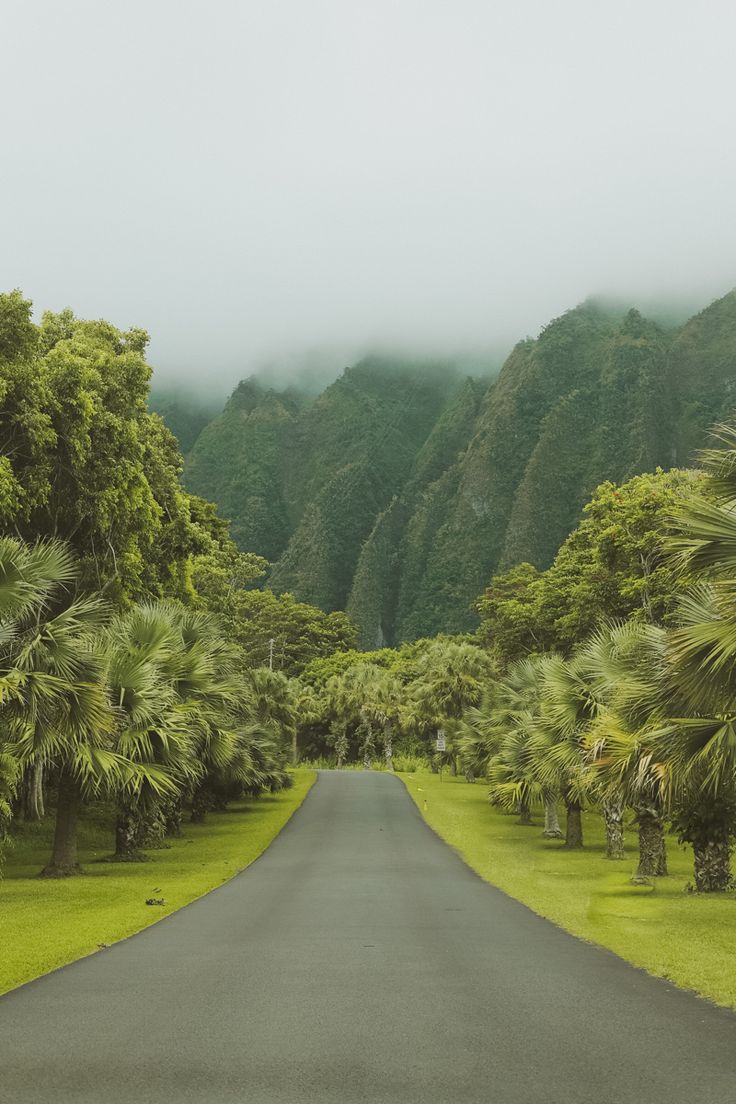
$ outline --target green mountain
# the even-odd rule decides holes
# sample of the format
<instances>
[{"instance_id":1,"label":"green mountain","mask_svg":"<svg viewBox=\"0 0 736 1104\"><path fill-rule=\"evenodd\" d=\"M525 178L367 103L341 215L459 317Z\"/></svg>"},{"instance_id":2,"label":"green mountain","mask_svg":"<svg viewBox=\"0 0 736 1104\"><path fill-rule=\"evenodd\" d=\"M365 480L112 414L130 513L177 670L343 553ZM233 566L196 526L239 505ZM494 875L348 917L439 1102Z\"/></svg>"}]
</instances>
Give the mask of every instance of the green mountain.
<instances>
[{"instance_id":1,"label":"green mountain","mask_svg":"<svg viewBox=\"0 0 736 1104\"><path fill-rule=\"evenodd\" d=\"M590 300L547 325L537 338L518 343L493 383L465 378L450 365L393 363L373 357L349 369L314 400L247 381L238 386L221 416L203 428L189 455L184 477L190 490L216 501L241 546L265 555L273 564L269 585L327 609L347 609L358 626L364 648L443 631L465 631L476 624L472 604L494 571L525 560L545 568L578 520L583 505L599 482L690 462L693 450L705 442L710 424L728 417L736 407L736 292L732 292L678 328L664 328L633 310L624 311Z\"/></svg>"},{"instance_id":2,"label":"green mountain","mask_svg":"<svg viewBox=\"0 0 736 1104\"><path fill-rule=\"evenodd\" d=\"M148 406L151 411L160 415L170 430L177 438L181 452L185 456L190 451L202 430L222 409L222 400L212 400L180 390L175 392L169 387L156 387L154 383L149 397Z\"/></svg>"}]
</instances>

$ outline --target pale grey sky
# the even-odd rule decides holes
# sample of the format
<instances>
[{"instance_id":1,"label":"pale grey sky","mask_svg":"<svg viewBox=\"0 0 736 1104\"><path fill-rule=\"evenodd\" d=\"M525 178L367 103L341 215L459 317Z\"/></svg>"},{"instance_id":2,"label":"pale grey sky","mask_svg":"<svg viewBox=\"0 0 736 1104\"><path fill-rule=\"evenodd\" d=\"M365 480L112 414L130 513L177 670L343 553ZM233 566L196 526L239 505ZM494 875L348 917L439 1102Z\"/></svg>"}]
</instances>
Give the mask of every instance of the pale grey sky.
<instances>
[{"instance_id":1,"label":"pale grey sky","mask_svg":"<svg viewBox=\"0 0 736 1104\"><path fill-rule=\"evenodd\" d=\"M0 53L3 118L0 142L0 287L21 286L41 310L71 305L80 315L145 326L152 334L151 357L163 376L233 381L263 363L297 362L303 351L343 359L371 346L392 345L438 353L511 343L593 292L704 303L736 284L735 7L725 0L280 0L28 0L4 5Z\"/></svg>"}]
</instances>

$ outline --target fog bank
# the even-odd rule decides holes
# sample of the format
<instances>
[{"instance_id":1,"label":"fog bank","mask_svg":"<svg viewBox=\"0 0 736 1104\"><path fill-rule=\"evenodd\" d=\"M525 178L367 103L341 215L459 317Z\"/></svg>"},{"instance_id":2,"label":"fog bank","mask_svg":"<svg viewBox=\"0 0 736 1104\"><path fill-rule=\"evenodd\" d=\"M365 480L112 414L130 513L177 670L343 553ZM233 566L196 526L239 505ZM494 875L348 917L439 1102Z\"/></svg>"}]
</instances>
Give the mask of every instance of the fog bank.
<instances>
[{"instance_id":1,"label":"fog bank","mask_svg":"<svg viewBox=\"0 0 736 1104\"><path fill-rule=\"evenodd\" d=\"M335 0L221 0L101 5L90 0L29 0L4 12L0 75L6 108L0 158L2 173L0 287L21 286L41 310L71 305L80 314L148 328L158 378L225 390L254 370L286 379L295 364L327 362L334 374L367 350L391 348L420 355L490 358L590 294L666 305L683 315L736 284L736 148L731 140L736 81L732 60L736 10L726 1L697 5L681 0L592 4L587 0L521 0L512 6L483 0L376 0L372 5Z\"/></svg>"}]
</instances>

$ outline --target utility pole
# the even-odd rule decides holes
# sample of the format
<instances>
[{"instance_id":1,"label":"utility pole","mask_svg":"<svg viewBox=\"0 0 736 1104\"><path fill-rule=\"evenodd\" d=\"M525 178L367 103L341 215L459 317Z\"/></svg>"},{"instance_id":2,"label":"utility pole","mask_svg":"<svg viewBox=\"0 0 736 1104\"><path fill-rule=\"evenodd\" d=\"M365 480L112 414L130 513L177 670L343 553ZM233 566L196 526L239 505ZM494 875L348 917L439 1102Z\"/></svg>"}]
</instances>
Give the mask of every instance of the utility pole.
<instances>
[{"instance_id":1,"label":"utility pole","mask_svg":"<svg viewBox=\"0 0 736 1104\"><path fill-rule=\"evenodd\" d=\"M273 671L273 667L274 649L275 639L271 638L269 641L269 669Z\"/></svg>"}]
</instances>

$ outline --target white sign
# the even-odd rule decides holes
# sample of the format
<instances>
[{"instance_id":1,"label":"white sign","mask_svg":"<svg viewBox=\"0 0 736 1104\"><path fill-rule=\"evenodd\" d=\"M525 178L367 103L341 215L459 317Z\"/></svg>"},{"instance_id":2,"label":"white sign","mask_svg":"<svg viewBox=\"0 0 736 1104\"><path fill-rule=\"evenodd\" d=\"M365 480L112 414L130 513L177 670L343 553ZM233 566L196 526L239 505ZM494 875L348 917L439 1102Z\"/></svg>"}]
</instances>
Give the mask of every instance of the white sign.
<instances>
[{"instance_id":1,"label":"white sign","mask_svg":"<svg viewBox=\"0 0 736 1104\"><path fill-rule=\"evenodd\" d=\"M445 733L443 729L437 729L436 745L436 749L438 752L446 750L446 744Z\"/></svg>"}]
</instances>

